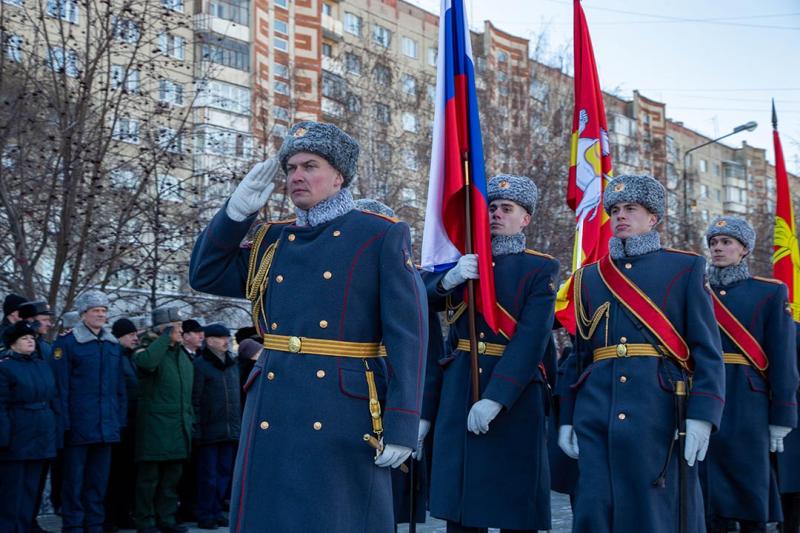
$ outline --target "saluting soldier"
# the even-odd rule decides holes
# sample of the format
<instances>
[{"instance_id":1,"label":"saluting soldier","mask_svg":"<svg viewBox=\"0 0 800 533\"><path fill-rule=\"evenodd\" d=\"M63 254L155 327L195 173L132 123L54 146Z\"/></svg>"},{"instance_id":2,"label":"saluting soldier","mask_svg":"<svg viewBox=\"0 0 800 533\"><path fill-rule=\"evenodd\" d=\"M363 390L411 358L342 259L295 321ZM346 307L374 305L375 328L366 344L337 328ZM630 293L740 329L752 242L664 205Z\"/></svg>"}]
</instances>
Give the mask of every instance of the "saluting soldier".
<instances>
[{"instance_id":1,"label":"saluting soldier","mask_svg":"<svg viewBox=\"0 0 800 533\"><path fill-rule=\"evenodd\" d=\"M726 377L726 401L720 430L711 437L707 460L701 469L707 508L708 533L725 533L729 521L738 521L742 532L766 532L766 522L781 520L775 473L770 464L769 452L784 452L783 440L797 424L796 390L798 386L795 329L788 303L788 290L781 281L751 276L746 259L755 247L756 233L745 219L723 215L713 220L705 233L711 259L708 271L716 317L720 328Z\"/></svg>"},{"instance_id":2,"label":"saluting soldier","mask_svg":"<svg viewBox=\"0 0 800 533\"><path fill-rule=\"evenodd\" d=\"M265 528L283 532L389 532L393 530L391 472L377 467L399 467L411 453L416 441L424 376L424 360L427 337L426 304L410 251L410 234L407 224L355 209L349 186L356 173L359 144L334 125L312 122L295 123L281 147L278 158L255 165L200 236L191 255L190 280L194 289L230 297L248 296L253 304L253 319L265 346L246 383L247 397L234 476L231 507L231 532L249 532ZM252 246L240 246L270 194L279 165L287 175L286 190L296 208L297 219L266 223L257 228ZM376 458L373 446L383 450Z\"/></svg>"},{"instance_id":3,"label":"saluting soldier","mask_svg":"<svg viewBox=\"0 0 800 533\"><path fill-rule=\"evenodd\" d=\"M478 278L477 255L464 255L452 269L439 273L426 273L424 278L431 307L447 311L450 324L448 355L439 361L440 372L431 371L426 383L424 415L420 430L421 438L435 420L430 503L431 515L447 520L447 532L484 532L489 527L498 527L505 531L530 531L550 529L550 486L546 441L546 417L547 387L542 365L551 336L559 263L553 257L527 249L524 228L528 226L535 211L538 193L536 186L528 177L499 175L488 182L488 194L497 303L516 327L516 332L501 331L495 334L477 314L478 347L480 371L480 400L472 405L469 327L463 297L466 280Z\"/></svg>"},{"instance_id":4,"label":"saluting soldier","mask_svg":"<svg viewBox=\"0 0 800 533\"><path fill-rule=\"evenodd\" d=\"M623 175L611 180L604 192L603 205L610 217L612 234L608 256L575 272L574 282L577 328L576 347L564 377L572 387L562 387L559 444L567 454L580 460L573 528L576 532L620 532L676 533L684 517L686 531L705 530L701 491L695 462L704 459L711 429L719 426L724 404L724 374L719 335L705 278L705 260L695 254L662 248L656 227L664 214L665 190L657 180L647 175ZM686 435L682 459L676 439L678 427ZM685 407L685 432L677 414ZM683 473L684 497L681 501L679 471Z\"/></svg>"}]
</instances>

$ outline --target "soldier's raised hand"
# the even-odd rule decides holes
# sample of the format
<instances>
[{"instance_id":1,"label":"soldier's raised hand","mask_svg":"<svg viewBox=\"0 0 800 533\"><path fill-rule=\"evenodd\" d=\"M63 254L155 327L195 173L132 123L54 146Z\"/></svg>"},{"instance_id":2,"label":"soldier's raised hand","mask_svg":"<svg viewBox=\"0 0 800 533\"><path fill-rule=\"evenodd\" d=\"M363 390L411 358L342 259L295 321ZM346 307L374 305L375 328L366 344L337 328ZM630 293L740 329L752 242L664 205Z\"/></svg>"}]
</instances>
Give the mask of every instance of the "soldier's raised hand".
<instances>
[{"instance_id":1,"label":"soldier's raised hand","mask_svg":"<svg viewBox=\"0 0 800 533\"><path fill-rule=\"evenodd\" d=\"M772 425L770 424L768 428L769 429L770 443L770 452L775 452L780 453L784 452L784 439L792 430L791 428L783 426Z\"/></svg>"},{"instance_id":2,"label":"soldier's raised hand","mask_svg":"<svg viewBox=\"0 0 800 533\"><path fill-rule=\"evenodd\" d=\"M262 208L274 189L273 181L281 165L275 157L270 159L256 164L239 184L229 199L226 209L227 216L235 221L242 221Z\"/></svg>"},{"instance_id":3,"label":"soldier's raised hand","mask_svg":"<svg viewBox=\"0 0 800 533\"><path fill-rule=\"evenodd\" d=\"M577 436L572 425L563 425L559 427L558 444L562 451L569 457L573 459L578 459L579 455L579 450Z\"/></svg>"},{"instance_id":4,"label":"soldier's raised hand","mask_svg":"<svg viewBox=\"0 0 800 533\"><path fill-rule=\"evenodd\" d=\"M446 273L441 282L442 288L449 290L463 283L469 279L479 279L478 256L475 254L467 254L460 257L456 265Z\"/></svg>"},{"instance_id":5,"label":"soldier's raised hand","mask_svg":"<svg viewBox=\"0 0 800 533\"><path fill-rule=\"evenodd\" d=\"M709 444L709 440L712 426L710 422L694 419L686 419L686 437L685 442L684 457L687 463L690 467L694 465L696 461L704 461Z\"/></svg>"}]
</instances>

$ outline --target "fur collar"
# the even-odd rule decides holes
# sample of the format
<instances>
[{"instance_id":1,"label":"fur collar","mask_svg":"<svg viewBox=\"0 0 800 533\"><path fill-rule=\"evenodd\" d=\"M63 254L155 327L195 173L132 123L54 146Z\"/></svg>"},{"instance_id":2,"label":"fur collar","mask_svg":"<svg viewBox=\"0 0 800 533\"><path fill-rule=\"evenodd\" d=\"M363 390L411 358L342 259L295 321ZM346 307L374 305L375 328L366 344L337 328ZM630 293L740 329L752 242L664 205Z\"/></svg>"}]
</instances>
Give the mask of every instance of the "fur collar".
<instances>
[{"instance_id":1,"label":"fur collar","mask_svg":"<svg viewBox=\"0 0 800 533\"><path fill-rule=\"evenodd\" d=\"M332 196L320 202L309 210L295 209L297 219L296 226L309 226L313 227L333 220L351 211L356 208L350 189L344 188Z\"/></svg>"},{"instance_id":2,"label":"fur collar","mask_svg":"<svg viewBox=\"0 0 800 533\"><path fill-rule=\"evenodd\" d=\"M651 231L647 233L630 237L624 240L614 237L609 240L609 253L612 259L621 259L627 257L639 256L661 249L659 233L655 231Z\"/></svg>"},{"instance_id":3,"label":"fur collar","mask_svg":"<svg viewBox=\"0 0 800 533\"><path fill-rule=\"evenodd\" d=\"M713 287L723 287L728 286L736 282L751 278L747 263L743 260L738 264L725 267L716 267L710 264L707 268L707 272L709 284Z\"/></svg>"},{"instance_id":4,"label":"fur collar","mask_svg":"<svg viewBox=\"0 0 800 533\"><path fill-rule=\"evenodd\" d=\"M118 340L105 328L101 328L100 335L95 335L81 320L72 331L72 333L78 343L82 344L97 340L109 342L117 344Z\"/></svg>"},{"instance_id":5,"label":"fur collar","mask_svg":"<svg viewBox=\"0 0 800 533\"><path fill-rule=\"evenodd\" d=\"M521 253L525 250L526 242L526 236L522 233L518 233L513 235L499 235L492 237L492 252L493 256L501 256L511 254Z\"/></svg>"}]
</instances>

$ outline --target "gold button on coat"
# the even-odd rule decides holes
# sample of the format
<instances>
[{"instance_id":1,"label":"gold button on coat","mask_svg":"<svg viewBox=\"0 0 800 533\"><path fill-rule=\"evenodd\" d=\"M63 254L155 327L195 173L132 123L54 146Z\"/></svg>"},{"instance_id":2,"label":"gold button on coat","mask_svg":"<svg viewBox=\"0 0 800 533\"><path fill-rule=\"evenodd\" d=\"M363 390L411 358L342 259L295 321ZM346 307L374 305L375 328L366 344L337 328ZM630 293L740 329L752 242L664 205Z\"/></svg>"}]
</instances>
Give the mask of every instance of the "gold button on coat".
<instances>
[{"instance_id":1,"label":"gold button on coat","mask_svg":"<svg viewBox=\"0 0 800 533\"><path fill-rule=\"evenodd\" d=\"M623 337L620 338L620 343L627 343L627 338L623 336Z\"/></svg>"},{"instance_id":2,"label":"gold button on coat","mask_svg":"<svg viewBox=\"0 0 800 533\"><path fill-rule=\"evenodd\" d=\"M341 235L341 231L337 230L333 231L333 236L335 237L339 237Z\"/></svg>"},{"instance_id":3,"label":"gold button on coat","mask_svg":"<svg viewBox=\"0 0 800 533\"><path fill-rule=\"evenodd\" d=\"M277 275L276 278L275 278L278 283L282 283L284 280L284 276L282 275Z\"/></svg>"},{"instance_id":4,"label":"gold button on coat","mask_svg":"<svg viewBox=\"0 0 800 533\"><path fill-rule=\"evenodd\" d=\"M301 339L295 336L291 336L288 341L288 345L289 351L293 353L297 353L301 350L302 344Z\"/></svg>"},{"instance_id":5,"label":"gold button on coat","mask_svg":"<svg viewBox=\"0 0 800 533\"><path fill-rule=\"evenodd\" d=\"M273 322L271 325L271 329L273 330L277 329L278 325L277 323Z\"/></svg>"},{"instance_id":6,"label":"gold button on coat","mask_svg":"<svg viewBox=\"0 0 800 533\"><path fill-rule=\"evenodd\" d=\"M720 293L720 295L724 296L725 295L728 293L724 290L721 290Z\"/></svg>"},{"instance_id":7,"label":"gold button on coat","mask_svg":"<svg viewBox=\"0 0 800 533\"><path fill-rule=\"evenodd\" d=\"M294 234L289 234L288 239L290 241L294 241L296 239L296 235Z\"/></svg>"},{"instance_id":8,"label":"gold button on coat","mask_svg":"<svg viewBox=\"0 0 800 533\"><path fill-rule=\"evenodd\" d=\"M317 421L318 422L314 422L313 426L314 430L320 430L322 427L322 423Z\"/></svg>"},{"instance_id":9,"label":"gold button on coat","mask_svg":"<svg viewBox=\"0 0 800 533\"><path fill-rule=\"evenodd\" d=\"M485 338L485 333L480 331L479 336L481 339Z\"/></svg>"},{"instance_id":10,"label":"gold button on coat","mask_svg":"<svg viewBox=\"0 0 800 533\"><path fill-rule=\"evenodd\" d=\"M618 419L621 420L625 420L626 418L626 414L624 413L619 413L618 415Z\"/></svg>"},{"instance_id":11,"label":"gold button on coat","mask_svg":"<svg viewBox=\"0 0 800 533\"><path fill-rule=\"evenodd\" d=\"M271 371L267 373L267 379L270 380L274 380L275 376L275 373Z\"/></svg>"},{"instance_id":12,"label":"gold button on coat","mask_svg":"<svg viewBox=\"0 0 800 533\"><path fill-rule=\"evenodd\" d=\"M263 430L265 430L269 428L269 423L266 421L262 421L260 424L260 428Z\"/></svg>"},{"instance_id":13,"label":"gold button on coat","mask_svg":"<svg viewBox=\"0 0 800 533\"><path fill-rule=\"evenodd\" d=\"M316 377L320 379L324 378L326 374L326 372L325 371L320 369L316 373Z\"/></svg>"},{"instance_id":14,"label":"gold button on coat","mask_svg":"<svg viewBox=\"0 0 800 533\"><path fill-rule=\"evenodd\" d=\"M624 265L626 269L631 269L633 265L631 263L627 263Z\"/></svg>"},{"instance_id":15,"label":"gold button on coat","mask_svg":"<svg viewBox=\"0 0 800 533\"><path fill-rule=\"evenodd\" d=\"M329 271L325 271L323 274L323 278L327 280L330 280L332 277L332 273Z\"/></svg>"},{"instance_id":16,"label":"gold button on coat","mask_svg":"<svg viewBox=\"0 0 800 533\"><path fill-rule=\"evenodd\" d=\"M620 376L619 381L622 383L626 383L627 381L627 377L623 375L624 376Z\"/></svg>"},{"instance_id":17,"label":"gold button on coat","mask_svg":"<svg viewBox=\"0 0 800 533\"><path fill-rule=\"evenodd\" d=\"M321 320L319 323L320 328L324 329L328 327L328 322L325 320Z\"/></svg>"}]
</instances>

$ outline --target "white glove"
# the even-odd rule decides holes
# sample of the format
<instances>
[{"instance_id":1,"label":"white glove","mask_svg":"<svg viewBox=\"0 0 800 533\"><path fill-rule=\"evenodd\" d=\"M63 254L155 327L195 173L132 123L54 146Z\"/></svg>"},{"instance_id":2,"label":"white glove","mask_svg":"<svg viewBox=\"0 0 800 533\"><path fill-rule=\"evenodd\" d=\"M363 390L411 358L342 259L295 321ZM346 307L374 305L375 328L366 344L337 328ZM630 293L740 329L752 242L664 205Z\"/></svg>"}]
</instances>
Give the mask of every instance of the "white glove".
<instances>
[{"instance_id":1,"label":"white glove","mask_svg":"<svg viewBox=\"0 0 800 533\"><path fill-rule=\"evenodd\" d=\"M375 460L375 465L379 467L386 467L397 468L405 462L412 453L412 449L404 446L388 444L384 447L383 451Z\"/></svg>"},{"instance_id":2,"label":"white glove","mask_svg":"<svg viewBox=\"0 0 800 533\"><path fill-rule=\"evenodd\" d=\"M479 279L478 258L476 254L468 254L460 257L456 265L451 269L447 273L441 281L442 286L445 290L449 290L463 283L469 279Z\"/></svg>"},{"instance_id":3,"label":"white glove","mask_svg":"<svg viewBox=\"0 0 800 533\"><path fill-rule=\"evenodd\" d=\"M769 425L770 447L770 452L775 452L780 453L784 452L784 439L792 430L791 428L782 426L773 425Z\"/></svg>"},{"instance_id":4,"label":"white glove","mask_svg":"<svg viewBox=\"0 0 800 533\"><path fill-rule=\"evenodd\" d=\"M569 457L573 459L578 459L579 455L579 450L577 436L572 425L563 425L559 427L558 444L562 451Z\"/></svg>"},{"instance_id":5,"label":"white glove","mask_svg":"<svg viewBox=\"0 0 800 533\"><path fill-rule=\"evenodd\" d=\"M490 399L481 399L473 405L469 411L467 425L468 430L477 435L489 432L489 425L502 409L502 404Z\"/></svg>"},{"instance_id":6,"label":"white glove","mask_svg":"<svg viewBox=\"0 0 800 533\"><path fill-rule=\"evenodd\" d=\"M703 461L706 455L709 443L709 439L712 427L711 423L703 420L691 419L686 419L686 433L684 453L684 458L689 466L694 466L696 460Z\"/></svg>"},{"instance_id":7,"label":"white glove","mask_svg":"<svg viewBox=\"0 0 800 533\"><path fill-rule=\"evenodd\" d=\"M420 419L418 431L418 440L416 448L412 454L412 458L416 459L423 457L424 441L431 427L431 422L424 419Z\"/></svg>"},{"instance_id":8,"label":"white glove","mask_svg":"<svg viewBox=\"0 0 800 533\"><path fill-rule=\"evenodd\" d=\"M228 201L226 213L233 221L242 221L257 211L265 205L274 188L273 180L280 166L277 158L273 158L256 164L239 184Z\"/></svg>"}]
</instances>

